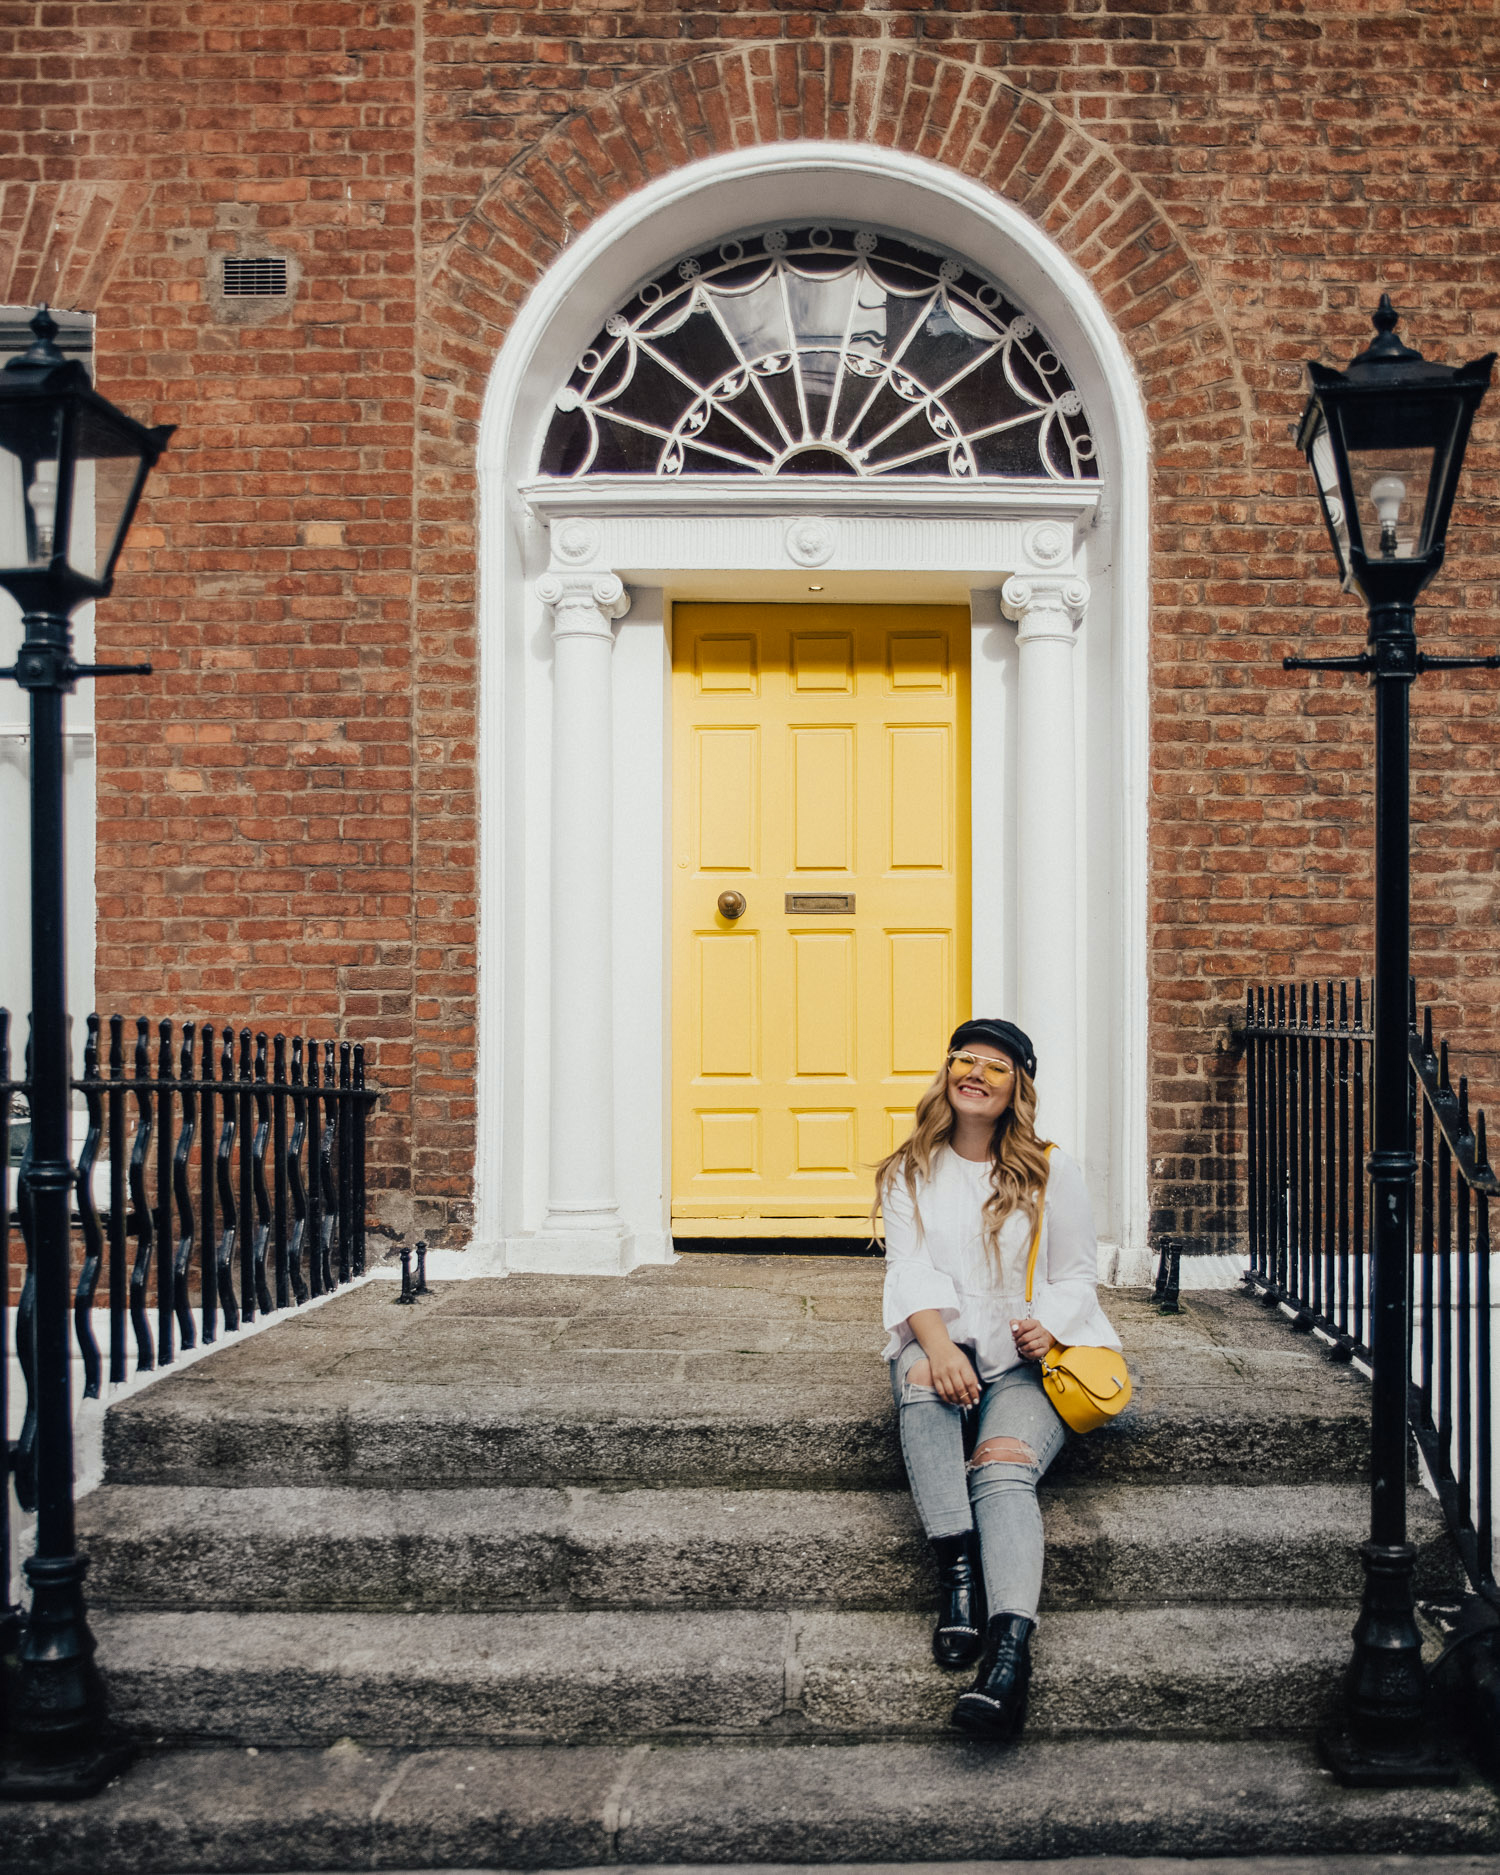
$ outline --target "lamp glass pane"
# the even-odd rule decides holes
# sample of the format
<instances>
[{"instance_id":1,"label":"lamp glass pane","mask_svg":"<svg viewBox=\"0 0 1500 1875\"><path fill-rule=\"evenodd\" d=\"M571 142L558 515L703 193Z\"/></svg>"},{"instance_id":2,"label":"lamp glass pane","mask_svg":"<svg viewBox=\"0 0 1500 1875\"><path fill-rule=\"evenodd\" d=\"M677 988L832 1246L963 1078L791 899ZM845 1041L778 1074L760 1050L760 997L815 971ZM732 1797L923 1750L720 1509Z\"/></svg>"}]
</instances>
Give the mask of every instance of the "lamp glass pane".
<instances>
[{"instance_id":1,"label":"lamp glass pane","mask_svg":"<svg viewBox=\"0 0 1500 1875\"><path fill-rule=\"evenodd\" d=\"M28 408L20 402L11 409L0 411L0 538L0 564L12 568L46 567L54 550L54 525L58 506L59 464L62 412L57 404Z\"/></svg>"},{"instance_id":2,"label":"lamp glass pane","mask_svg":"<svg viewBox=\"0 0 1500 1875\"><path fill-rule=\"evenodd\" d=\"M1341 571L1348 568L1349 534L1331 438L1325 421L1320 418L1309 451L1309 459L1314 472L1327 525L1338 555Z\"/></svg>"},{"instance_id":3,"label":"lamp glass pane","mask_svg":"<svg viewBox=\"0 0 1500 1875\"><path fill-rule=\"evenodd\" d=\"M1355 495L1357 519L1368 558L1409 558L1425 551L1424 522L1432 489L1436 450L1429 445L1350 451L1349 472Z\"/></svg>"},{"instance_id":4,"label":"lamp glass pane","mask_svg":"<svg viewBox=\"0 0 1500 1875\"><path fill-rule=\"evenodd\" d=\"M90 578L105 579L111 566L116 546L126 521L141 466L140 443L133 430L112 420L111 413L87 402L78 411L76 429L77 479L67 556L70 567Z\"/></svg>"}]
</instances>

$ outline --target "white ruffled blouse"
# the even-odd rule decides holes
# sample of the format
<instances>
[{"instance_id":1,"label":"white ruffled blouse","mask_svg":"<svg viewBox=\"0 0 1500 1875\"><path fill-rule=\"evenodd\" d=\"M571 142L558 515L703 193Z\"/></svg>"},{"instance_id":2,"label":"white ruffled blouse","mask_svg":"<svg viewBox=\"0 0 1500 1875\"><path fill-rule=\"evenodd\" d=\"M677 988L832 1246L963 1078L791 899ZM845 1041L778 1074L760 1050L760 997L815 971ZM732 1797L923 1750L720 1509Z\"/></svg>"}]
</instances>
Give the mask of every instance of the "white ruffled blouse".
<instances>
[{"instance_id":1,"label":"white ruffled blouse","mask_svg":"<svg viewBox=\"0 0 1500 1875\"><path fill-rule=\"evenodd\" d=\"M909 1319L914 1312L936 1308L944 1317L951 1339L970 1350L981 1380L987 1382L1020 1363L1009 1324L1030 1314L1063 1345L1122 1346L1097 1299L1097 1243L1090 1204L1080 1166L1060 1149L1052 1150L1031 1308L1025 1302L1025 1281L1032 1226L1024 1210L1011 1213L1000 1229L998 1272L982 1241L981 1209L989 1187L989 1163L968 1161L944 1146L935 1157L929 1178L917 1182L915 1211L903 1178L893 1178L882 1196L886 1257L883 1322L890 1335L884 1358L892 1361L914 1338Z\"/></svg>"}]
</instances>

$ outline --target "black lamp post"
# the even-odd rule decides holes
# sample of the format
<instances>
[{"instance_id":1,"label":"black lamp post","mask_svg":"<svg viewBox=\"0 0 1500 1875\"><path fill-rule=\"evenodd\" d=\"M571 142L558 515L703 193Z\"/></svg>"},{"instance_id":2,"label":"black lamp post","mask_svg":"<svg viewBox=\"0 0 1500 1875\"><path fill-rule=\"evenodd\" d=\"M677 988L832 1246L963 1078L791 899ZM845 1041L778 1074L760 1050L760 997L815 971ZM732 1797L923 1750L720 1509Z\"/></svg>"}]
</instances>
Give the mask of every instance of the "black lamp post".
<instances>
[{"instance_id":1,"label":"black lamp post","mask_svg":"<svg viewBox=\"0 0 1500 1875\"><path fill-rule=\"evenodd\" d=\"M0 584L22 607L24 639L15 665L0 672L30 693L31 1031L30 1084L32 1155L25 1181L33 1220L37 1527L35 1553L24 1565L33 1598L20 1635L9 1693L11 1735L0 1777L0 1794L20 1797L84 1795L102 1786L128 1754L109 1729L81 1587L87 1560L76 1553L69 1337L71 1165L68 1134L70 1090L65 980L62 700L79 677L150 672L150 665L81 666L73 660L70 615L78 606L106 595L146 477L172 433L170 426L147 429L94 392L82 364L65 359L54 343L57 326L44 306L31 321L34 343L0 372L0 506L18 549L0 554Z\"/></svg>"},{"instance_id":2,"label":"black lamp post","mask_svg":"<svg viewBox=\"0 0 1500 1875\"><path fill-rule=\"evenodd\" d=\"M1360 593L1368 607L1367 651L1353 656L1284 659L1287 669L1335 669L1368 672L1375 692L1376 782L1373 1150L1367 1164L1372 1184L1372 1388L1370 1537L1362 1549L1365 1579L1341 1721L1319 1738L1321 1756L1341 1781L1364 1786L1451 1782L1457 1771L1433 1736L1412 1593L1413 1550L1406 1538L1411 1227L1415 1165L1409 1133L1407 1033L1409 960L1409 687L1420 671L1436 668L1500 667L1500 657L1445 658L1417 650L1414 603L1443 563L1446 533L1472 420L1490 382L1494 353L1454 369L1428 363L1394 336L1397 316L1385 294L1373 319L1378 337L1342 372L1309 362L1309 398L1297 436L1311 466L1345 590Z\"/></svg>"}]
</instances>

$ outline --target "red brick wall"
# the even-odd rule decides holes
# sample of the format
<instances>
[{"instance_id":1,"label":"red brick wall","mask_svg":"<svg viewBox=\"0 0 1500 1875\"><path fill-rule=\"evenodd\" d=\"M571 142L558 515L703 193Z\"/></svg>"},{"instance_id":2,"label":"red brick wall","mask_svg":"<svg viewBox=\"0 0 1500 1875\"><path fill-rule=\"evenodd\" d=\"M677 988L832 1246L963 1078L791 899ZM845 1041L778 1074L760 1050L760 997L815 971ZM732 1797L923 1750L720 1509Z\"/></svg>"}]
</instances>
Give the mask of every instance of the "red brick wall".
<instances>
[{"instance_id":1,"label":"red brick wall","mask_svg":"<svg viewBox=\"0 0 1500 1875\"><path fill-rule=\"evenodd\" d=\"M177 423L97 631L101 657L151 657L154 677L98 683L98 1007L369 1038L375 1076L388 1086L374 1178L401 1193L408 1186L413 974L412 586L415 50L412 6L271 0L205 6L115 4L1 8L0 165L0 297L16 304L42 297L96 311L98 386L141 419ZM289 254L304 274L299 292L263 323L225 323L208 300L210 267L246 240Z\"/></svg>"},{"instance_id":2,"label":"red brick wall","mask_svg":"<svg viewBox=\"0 0 1500 1875\"><path fill-rule=\"evenodd\" d=\"M1154 561L1150 986L1153 1191L1158 1224L1207 1242L1232 1216L1229 1023L1251 978L1369 969L1369 700L1359 680L1282 673L1287 649L1353 644L1363 621L1332 589L1307 482L1289 441L1304 357L1348 358L1382 285L1411 313L1407 335L1445 361L1487 350L1500 330L1493 148L1500 47L1497 0L1276 4L1269 0L1057 0L1048 5L663 6L647 0L539 9L438 5L121 2L0 7L0 267L12 302L41 292L98 310L102 387L142 415L181 424L100 635L110 655L152 649L159 677L101 694L100 1000L271 1023L318 1017L374 1039L390 1101L384 1176L411 1175L424 1220L463 1230L472 1164L474 968L474 447L485 378L518 304L569 235L648 176L712 150L799 136L878 140L946 161L1028 209L1090 276L1119 325L1141 377L1153 435ZM1485 1084L1498 1085L1493 678L1424 679L1416 707L1416 965ZM1423 615L1437 649L1490 643L1500 556L1495 504L1500 426L1478 428L1445 572ZM248 234L298 256L305 278L285 316L260 326L228 326L204 297L210 254Z\"/></svg>"}]
</instances>

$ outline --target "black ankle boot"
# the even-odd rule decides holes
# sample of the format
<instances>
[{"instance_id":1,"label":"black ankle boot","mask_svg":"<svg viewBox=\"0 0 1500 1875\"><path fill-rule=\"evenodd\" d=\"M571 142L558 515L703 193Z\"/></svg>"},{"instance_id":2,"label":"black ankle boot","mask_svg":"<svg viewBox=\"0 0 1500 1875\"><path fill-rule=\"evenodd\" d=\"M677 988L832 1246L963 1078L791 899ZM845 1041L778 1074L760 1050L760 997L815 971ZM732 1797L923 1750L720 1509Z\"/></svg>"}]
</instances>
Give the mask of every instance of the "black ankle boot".
<instances>
[{"instance_id":1,"label":"black ankle boot","mask_svg":"<svg viewBox=\"0 0 1500 1875\"><path fill-rule=\"evenodd\" d=\"M1014 1614L999 1614L988 1621L975 1684L958 1698L951 1722L961 1729L1008 1743L1019 1737L1025 1722L1031 1670L1030 1639L1036 1623L1031 1619Z\"/></svg>"},{"instance_id":2,"label":"black ankle boot","mask_svg":"<svg viewBox=\"0 0 1500 1875\"><path fill-rule=\"evenodd\" d=\"M938 1666L954 1670L969 1667L978 1656L984 1627L983 1584L978 1561L976 1536L972 1531L961 1535L931 1539L931 1548L936 1562L940 1594L939 1613L931 1647Z\"/></svg>"}]
</instances>

